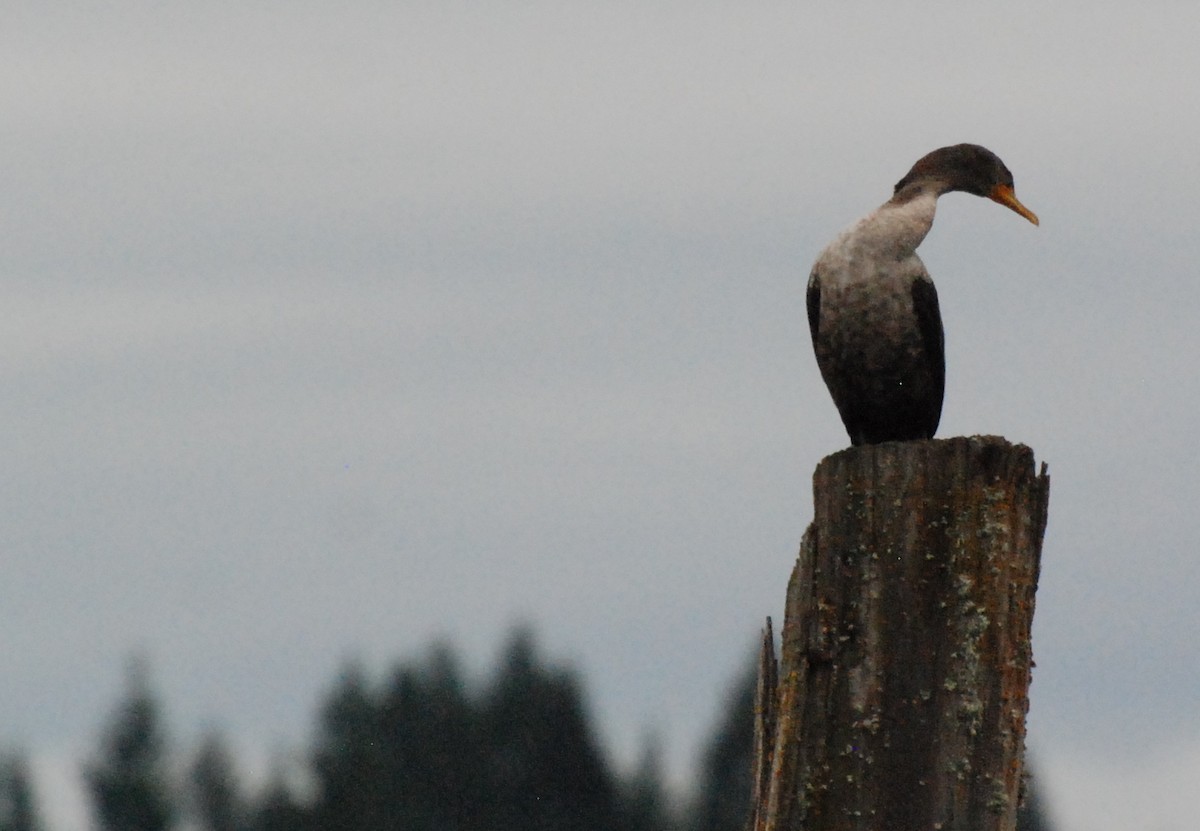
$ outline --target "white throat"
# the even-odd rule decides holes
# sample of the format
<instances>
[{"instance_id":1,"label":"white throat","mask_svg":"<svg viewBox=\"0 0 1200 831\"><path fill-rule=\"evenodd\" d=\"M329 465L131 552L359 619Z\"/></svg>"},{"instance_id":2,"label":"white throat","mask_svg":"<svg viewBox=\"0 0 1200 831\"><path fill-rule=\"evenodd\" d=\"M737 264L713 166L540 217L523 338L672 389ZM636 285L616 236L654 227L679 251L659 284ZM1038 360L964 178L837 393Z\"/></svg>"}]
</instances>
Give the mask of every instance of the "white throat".
<instances>
[{"instance_id":1,"label":"white throat","mask_svg":"<svg viewBox=\"0 0 1200 831\"><path fill-rule=\"evenodd\" d=\"M865 280L875 280L884 275L897 275L914 270L924 271L914 251L930 230L936 210L937 192L926 188L903 202L887 202L843 232L820 254L814 267L814 274L820 272L823 283L829 288ZM911 261L914 267L896 269L892 264Z\"/></svg>"},{"instance_id":2,"label":"white throat","mask_svg":"<svg viewBox=\"0 0 1200 831\"><path fill-rule=\"evenodd\" d=\"M931 229L936 210L937 192L931 190L924 190L902 203L887 202L855 224L845 235L857 239L859 245L869 247L881 253L886 252L901 256L914 251Z\"/></svg>"}]
</instances>

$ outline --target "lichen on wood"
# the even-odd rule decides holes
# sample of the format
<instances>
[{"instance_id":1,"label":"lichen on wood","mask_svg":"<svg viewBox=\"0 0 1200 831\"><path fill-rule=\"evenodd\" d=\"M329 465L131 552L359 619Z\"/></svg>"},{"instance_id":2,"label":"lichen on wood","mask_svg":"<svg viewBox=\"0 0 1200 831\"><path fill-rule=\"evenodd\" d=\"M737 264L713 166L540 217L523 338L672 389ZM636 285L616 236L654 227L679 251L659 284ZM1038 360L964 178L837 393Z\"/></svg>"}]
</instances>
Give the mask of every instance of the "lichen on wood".
<instances>
[{"instance_id":1,"label":"lichen on wood","mask_svg":"<svg viewBox=\"0 0 1200 831\"><path fill-rule=\"evenodd\" d=\"M1032 450L993 436L858 446L823 459L814 475L814 520L804 536L788 588L779 665L765 652L760 664L753 829L788 831L835 829L944 829L948 831L1011 831L1020 797L1025 727L1032 656L1030 636L1048 498L1049 476L1035 471Z\"/></svg>"}]
</instances>

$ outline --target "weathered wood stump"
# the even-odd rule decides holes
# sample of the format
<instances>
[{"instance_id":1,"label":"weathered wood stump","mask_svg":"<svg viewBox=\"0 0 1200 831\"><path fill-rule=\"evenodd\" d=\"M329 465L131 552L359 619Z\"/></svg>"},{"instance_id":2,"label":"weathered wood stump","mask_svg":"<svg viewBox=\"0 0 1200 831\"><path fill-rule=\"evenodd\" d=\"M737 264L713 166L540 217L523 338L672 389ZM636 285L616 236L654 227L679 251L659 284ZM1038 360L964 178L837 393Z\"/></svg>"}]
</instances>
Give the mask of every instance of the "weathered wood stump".
<instances>
[{"instance_id":1,"label":"weathered wood stump","mask_svg":"<svg viewBox=\"0 0 1200 831\"><path fill-rule=\"evenodd\" d=\"M822 460L814 475L815 511L788 586L780 665L776 667L768 620L760 670L754 805L749 828L778 831L1012 831L1021 792L1027 695L1032 663L1030 636L1049 490L1047 472L1035 472L1032 450L994 436L875 445L848 449Z\"/></svg>"}]
</instances>

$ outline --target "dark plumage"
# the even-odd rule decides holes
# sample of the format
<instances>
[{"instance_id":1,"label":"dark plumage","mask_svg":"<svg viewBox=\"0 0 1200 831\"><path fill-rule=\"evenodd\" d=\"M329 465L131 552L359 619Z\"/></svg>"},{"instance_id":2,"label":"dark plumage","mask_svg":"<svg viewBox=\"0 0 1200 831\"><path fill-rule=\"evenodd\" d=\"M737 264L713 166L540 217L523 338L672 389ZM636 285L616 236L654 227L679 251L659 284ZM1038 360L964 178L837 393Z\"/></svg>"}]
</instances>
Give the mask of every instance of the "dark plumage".
<instances>
[{"instance_id":1,"label":"dark plumage","mask_svg":"<svg viewBox=\"0 0 1200 831\"><path fill-rule=\"evenodd\" d=\"M938 149L921 158L896 185L892 199L839 235L818 257L808 282L807 305L811 336L820 370L854 445L932 438L940 421L945 373L943 333L936 290L915 250L932 226L938 196L956 190L993 199L1038 225L1038 218L1021 204L1014 195L1012 174L996 155L978 145L962 144Z\"/></svg>"}]
</instances>

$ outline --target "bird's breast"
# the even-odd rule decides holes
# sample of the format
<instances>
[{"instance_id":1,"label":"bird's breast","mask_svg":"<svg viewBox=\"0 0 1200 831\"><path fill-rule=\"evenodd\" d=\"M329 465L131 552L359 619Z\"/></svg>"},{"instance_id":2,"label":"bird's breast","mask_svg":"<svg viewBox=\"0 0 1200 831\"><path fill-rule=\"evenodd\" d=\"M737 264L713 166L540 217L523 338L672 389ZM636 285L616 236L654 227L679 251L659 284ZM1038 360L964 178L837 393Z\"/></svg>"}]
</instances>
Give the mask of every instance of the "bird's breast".
<instances>
[{"instance_id":1,"label":"bird's breast","mask_svg":"<svg viewBox=\"0 0 1200 831\"><path fill-rule=\"evenodd\" d=\"M915 348L919 342L918 324L913 304L912 289L913 277L902 279L884 279L843 283L828 290L822 287L820 328L826 336L825 347L838 354L876 355L869 363L873 365L890 357L900 357L895 351L903 344L911 344Z\"/></svg>"}]
</instances>

